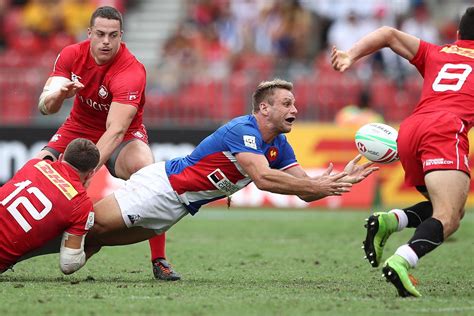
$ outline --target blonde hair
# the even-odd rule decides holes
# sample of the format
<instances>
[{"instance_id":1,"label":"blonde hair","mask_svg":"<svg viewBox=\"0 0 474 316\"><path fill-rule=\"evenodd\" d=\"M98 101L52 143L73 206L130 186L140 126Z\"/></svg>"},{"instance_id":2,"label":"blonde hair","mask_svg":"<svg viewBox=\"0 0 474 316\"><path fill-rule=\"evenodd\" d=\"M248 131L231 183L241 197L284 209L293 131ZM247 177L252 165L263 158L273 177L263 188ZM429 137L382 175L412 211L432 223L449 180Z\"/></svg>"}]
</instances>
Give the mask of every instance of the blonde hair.
<instances>
[{"instance_id":1,"label":"blonde hair","mask_svg":"<svg viewBox=\"0 0 474 316\"><path fill-rule=\"evenodd\" d=\"M274 95L274 89L285 89L292 92L293 87L293 83L277 78L276 78L271 81L264 81L260 82L252 96L252 101L253 113L256 113L260 111L259 104L263 101L267 101L271 105L273 104L273 100L272 96Z\"/></svg>"}]
</instances>

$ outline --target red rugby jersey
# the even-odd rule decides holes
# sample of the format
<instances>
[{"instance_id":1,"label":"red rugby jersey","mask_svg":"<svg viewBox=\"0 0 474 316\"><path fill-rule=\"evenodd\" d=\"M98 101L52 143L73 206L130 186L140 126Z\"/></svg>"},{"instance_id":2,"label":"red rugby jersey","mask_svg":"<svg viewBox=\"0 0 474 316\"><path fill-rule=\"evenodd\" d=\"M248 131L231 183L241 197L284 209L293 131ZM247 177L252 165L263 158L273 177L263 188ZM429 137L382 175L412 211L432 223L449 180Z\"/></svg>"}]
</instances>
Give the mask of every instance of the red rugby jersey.
<instances>
[{"instance_id":1,"label":"red rugby jersey","mask_svg":"<svg viewBox=\"0 0 474 316\"><path fill-rule=\"evenodd\" d=\"M421 41L419 49L414 58L410 61L418 70L424 78L423 88L421 98L413 113L427 113L441 111L445 111L453 113L460 117L470 128L474 122L474 41L460 40L452 44L440 46Z\"/></svg>"},{"instance_id":2,"label":"red rugby jersey","mask_svg":"<svg viewBox=\"0 0 474 316\"><path fill-rule=\"evenodd\" d=\"M98 135L102 135L106 129L106 120L111 102L133 105L137 108L137 113L129 126L129 130L138 130L142 123L143 108L145 101L146 71L143 65L130 53L125 44L121 43L118 53L112 61L103 65L98 65L90 53L90 40L82 42L65 47L57 57L53 71L49 76L59 76L82 82L85 87L76 94L71 112L68 120L79 126L97 130Z\"/></svg>"},{"instance_id":3,"label":"red rugby jersey","mask_svg":"<svg viewBox=\"0 0 474 316\"><path fill-rule=\"evenodd\" d=\"M88 197L77 173L72 167L62 162L53 162L37 159L32 159L21 168L10 181L0 188L0 272L16 262L23 255L40 247L49 241L60 235L65 231L78 236L84 235L93 224L93 203Z\"/></svg>"}]
</instances>

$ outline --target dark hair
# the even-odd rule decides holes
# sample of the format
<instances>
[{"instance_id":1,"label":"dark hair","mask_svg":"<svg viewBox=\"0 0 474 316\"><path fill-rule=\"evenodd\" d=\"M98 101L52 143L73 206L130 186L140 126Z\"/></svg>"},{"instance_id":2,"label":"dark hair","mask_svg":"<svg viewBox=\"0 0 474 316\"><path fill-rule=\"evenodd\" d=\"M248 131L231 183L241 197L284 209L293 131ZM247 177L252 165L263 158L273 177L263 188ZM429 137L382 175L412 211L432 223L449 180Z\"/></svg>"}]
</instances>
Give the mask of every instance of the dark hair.
<instances>
[{"instance_id":1,"label":"dark hair","mask_svg":"<svg viewBox=\"0 0 474 316\"><path fill-rule=\"evenodd\" d=\"M465 12L461 18L459 25L459 38L462 40L474 40L474 7L468 7Z\"/></svg>"},{"instance_id":2,"label":"dark hair","mask_svg":"<svg viewBox=\"0 0 474 316\"><path fill-rule=\"evenodd\" d=\"M259 105L262 101L267 100L269 104L273 105L273 100L271 97L274 93L274 88L284 89L292 91L294 85L290 82L278 78L271 81L264 81L259 84L254 92L252 96L252 100L253 112L255 113L259 112Z\"/></svg>"},{"instance_id":3,"label":"dark hair","mask_svg":"<svg viewBox=\"0 0 474 316\"><path fill-rule=\"evenodd\" d=\"M94 169L97 165L99 161L100 155L99 151L96 145L91 141L87 139L81 138L77 138L72 141L69 144L66 148L63 159L81 172L88 172Z\"/></svg>"},{"instance_id":4,"label":"dark hair","mask_svg":"<svg viewBox=\"0 0 474 316\"><path fill-rule=\"evenodd\" d=\"M123 19L121 14L118 10L113 7L109 6L104 6L96 9L93 13L90 20L90 27L94 26L95 21L97 17L105 18L107 19L114 20L118 20L120 23L120 28L122 31L123 27Z\"/></svg>"}]
</instances>

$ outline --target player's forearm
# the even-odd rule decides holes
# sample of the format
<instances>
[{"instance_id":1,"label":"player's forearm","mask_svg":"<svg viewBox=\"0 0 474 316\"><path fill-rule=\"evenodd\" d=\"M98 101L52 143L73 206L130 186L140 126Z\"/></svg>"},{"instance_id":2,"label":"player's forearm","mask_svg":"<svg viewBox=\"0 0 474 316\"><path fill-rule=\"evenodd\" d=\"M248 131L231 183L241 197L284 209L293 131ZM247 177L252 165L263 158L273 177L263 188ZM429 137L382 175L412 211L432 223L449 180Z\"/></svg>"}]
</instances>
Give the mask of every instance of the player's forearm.
<instances>
[{"instance_id":1,"label":"player's forearm","mask_svg":"<svg viewBox=\"0 0 474 316\"><path fill-rule=\"evenodd\" d=\"M42 94L39 99L38 108L41 113L41 114L46 115L57 113L60 109L63 103L66 98L66 95L60 91L47 95L44 91Z\"/></svg>"},{"instance_id":2,"label":"player's forearm","mask_svg":"<svg viewBox=\"0 0 474 316\"><path fill-rule=\"evenodd\" d=\"M104 164L108 161L113 152L120 144L123 140L126 130L127 129L121 128L118 129L114 128L109 128L101 137L97 143L98 148L100 153L100 159L97 168L98 169Z\"/></svg>"},{"instance_id":3,"label":"player's forearm","mask_svg":"<svg viewBox=\"0 0 474 316\"><path fill-rule=\"evenodd\" d=\"M355 62L361 58L368 55L373 53L385 47L389 47L390 40L393 34L394 29L390 27L384 26L366 35L356 42L347 52L349 58Z\"/></svg>"},{"instance_id":4,"label":"player's forearm","mask_svg":"<svg viewBox=\"0 0 474 316\"><path fill-rule=\"evenodd\" d=\"M85 264L86 260L86 255L84 251L84 236L78 236L74 235L64 232L63 235L60 248L60 267L61 271L65 274L71 274L75 272L81 268Z\"/></svg>"},{"instance_id":5,"label":"player's forearm","mask_svg":"<svg viewBox=\"0 0 474 316\"><path fill-rule=\"evenodd\" d=\"M270 169L266 172L261 174L253 180L255 184L260 190L267 191L274 193L284 194L289 195L310 195L318 193L317 189L312 181L308 178L297 178L291 175L272 169Z\"/></svg>"}]
</instances>

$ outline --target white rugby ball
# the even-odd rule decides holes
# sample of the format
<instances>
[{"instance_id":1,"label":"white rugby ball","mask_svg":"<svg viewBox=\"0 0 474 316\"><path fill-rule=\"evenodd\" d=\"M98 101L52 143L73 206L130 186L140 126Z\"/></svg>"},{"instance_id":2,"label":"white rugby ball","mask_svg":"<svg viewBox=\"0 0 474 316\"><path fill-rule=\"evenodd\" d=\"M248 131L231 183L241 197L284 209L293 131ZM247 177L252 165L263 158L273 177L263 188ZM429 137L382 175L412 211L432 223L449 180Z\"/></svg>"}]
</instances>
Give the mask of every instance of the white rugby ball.
<instances>
[{"instance_id":1,"label":"white rugby ball","mask_svg":"<svg viewBox=\"0 0 474 316\"><path fill-rule=\"evenodd\" d=\"M361 127L355 134L355 143L358 150L361 154L369 160L374 162L387 164L398 160L397 140L398 134L397 130L388 125L380 123L370 123Z\"/></svg>"}]
</instances>

